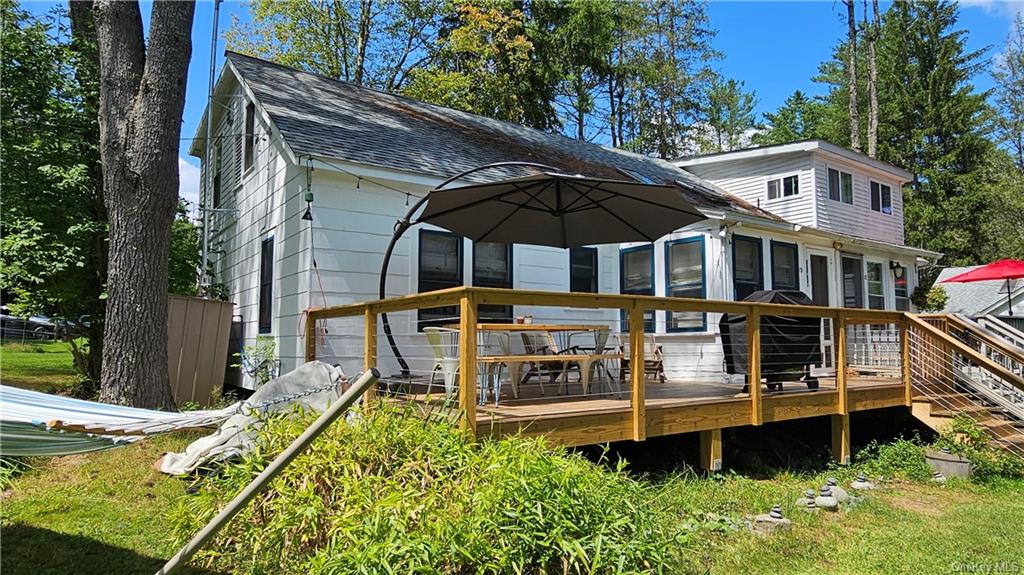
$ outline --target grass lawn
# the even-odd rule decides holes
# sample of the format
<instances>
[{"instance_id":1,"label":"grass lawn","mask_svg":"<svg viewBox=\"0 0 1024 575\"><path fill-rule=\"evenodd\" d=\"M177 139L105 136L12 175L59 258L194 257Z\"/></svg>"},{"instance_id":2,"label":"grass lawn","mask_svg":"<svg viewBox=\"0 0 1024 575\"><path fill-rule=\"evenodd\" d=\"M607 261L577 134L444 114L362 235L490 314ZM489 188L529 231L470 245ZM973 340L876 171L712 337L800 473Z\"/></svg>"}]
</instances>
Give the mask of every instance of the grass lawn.
<instances>
[{"instance_id":1,"label":"grass lawn","mask_svg":"<svg viewBox=\"0 0 1024 575\"><path fill-rule=\"evenodd\" d=\"M187 486L186 482L165 476L151 466L164 451L181 450L198 435L182 433L156 437L129 446L96 453L27 461L31 468L14 480L11 488L2 494L2 536L0 540L0 571L6 575L33 574L152 574L176 551L171 539L164 513ZM204 573L197 570L183 570L184 573Z\"/></svg>"},{"instance_id":2,"label":"grass lawn","mask_svg":"<svg viewBox=\"0 0 1024 575\"><path fill-rule=\"evenodd\" d=\"M801 490L820 483L827 473L813 476L784 473L758 480L727 473L712 479L674 478L661 480L652 488L661 504L679 513L681 523L700 518L688 540L679 547L682 571L719 574L752 573L930 574L954 572L962 566L993 566L1024 571L1021 552L1024 548L1024 481L1004 482L984 486L954 482L946 486L907 482L885 491L872 493L864 504L846 513L809 515L792 508ZM2 497L3 517L0 545L0 570L5 574L94 573L152 573L174 552L165 515L188 484L162 475L151 466L162 452L182 449L195 435L180 434L149 439L136 445L93 454L31 461L33 468L17 478ZM766 511L773 503L780 503L795 525L790 532L766 538L755 536L742 527L743 517Z\"/></svg>"},{"instance_id":3,"label":"grass lawn","mask_svg":"<svg viewBox=\"0 0 1024 575\"><path fill-rule=\"evenodd\" d=\"M60 394L68 391L75 383L76 374L73 364L72 355L67 345L62 342L42 342L38 343L5 343L0 346L0 383L7 385L48 393Z\"/></svg>"},{"instance_id":4,"label":"grass lawn","mask_svg":"<svg viewBox=\"0 0 1024 575\"><path fill-rule=\"evenodd\" d=\"M793 508L800 491L820 483L824 476L813 479L783 473L769 480L754 480L734 475L721 481L693 480L670 483L664 496L678 509L700 509L728 519L708 522L684 553L683 561L693 572L719 574L754 573L819 574L932 574L964 572L974 566L974 572L988 572L1000 565L1009 572L1024 572L1024 529L1017 528L1024 520L1024 481L1008 481L984 486L958 481L944 487L927 483L902 483L884 491L872 492L863 504L847 512L810 514ZM731 524L738 517L765 512L774 503L781 504L794 525L791 531L768 537L756 536Z\"/></svg>"}]
</instances>

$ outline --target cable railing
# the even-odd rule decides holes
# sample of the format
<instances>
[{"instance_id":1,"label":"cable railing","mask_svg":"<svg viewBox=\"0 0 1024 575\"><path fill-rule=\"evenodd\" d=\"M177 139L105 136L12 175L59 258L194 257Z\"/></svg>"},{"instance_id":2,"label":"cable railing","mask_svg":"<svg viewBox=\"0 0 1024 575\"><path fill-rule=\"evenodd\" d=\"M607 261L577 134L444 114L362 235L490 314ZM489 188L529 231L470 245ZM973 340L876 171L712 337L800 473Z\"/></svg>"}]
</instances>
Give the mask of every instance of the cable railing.
<instances>
[{"instance_id":1,"label":"cable railing","mask_svg":"<svg viewBox=\"0 0 1024 575\"><path fill-rule=\"evenodd\" d=\"M367 394L391 401L412 402L433 413L448 410L466 429L481 435L529 430L538 433L558 427L564 441L580 444L727 427L823 415L846 417L851 410L910 404L905 318L902 312L627 295L567 293L463 287L309 311L305 330L305 356L335 363L352 372L376 366L382 373L378 387ZM386 313L401 363L385 338L380 316Z\"/></svg>"},{"instance_id":2,"label":"cable railing","mask_svg":"<svg viewBox=\"0 0 1024 575\"><path fill-rule=\"evenodd\" d=\"M1024 380L1008 366L998 363L964 339L969 339L959 329L966 324L954 317L946 318L940 323L931 318L923 319L911 317L908 331L911 359L911 380L915 395L923 397L938 409L939 414L948 417L968 417L977 422L996 443L1008 451L1024 457L1024 445L1016 441L1022 434L1020 427L1024 413ZM941 330L937 325L951 329L951 334Z\"/></svg>"}]
</instances>

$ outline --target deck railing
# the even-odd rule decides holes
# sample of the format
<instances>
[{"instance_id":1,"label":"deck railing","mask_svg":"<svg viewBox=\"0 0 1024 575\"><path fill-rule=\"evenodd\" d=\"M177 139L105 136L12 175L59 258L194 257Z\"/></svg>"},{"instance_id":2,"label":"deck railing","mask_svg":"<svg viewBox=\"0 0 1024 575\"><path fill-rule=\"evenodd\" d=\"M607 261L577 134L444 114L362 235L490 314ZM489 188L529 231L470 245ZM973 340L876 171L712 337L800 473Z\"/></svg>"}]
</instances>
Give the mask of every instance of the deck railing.
<instances>
[{"instance_id":1,"label":"deck railing","mask_svg":"<svg viewBox=\"0 0 1024 575\"><path fill-rule=\"evenodd\" d=\"M833 414L843 430L851 407L850 381L896 385L905 406L911 403L907 318L902 312L627 295L571 293L462 287L309 311L305 331L306 358L340 362L354 369L381 367L382 390L427 403L436 398L456 409L462 426L475 433L490 420L538 419L560 414L607 416L610 412L625 413L629 424L608 437L642 440L648 436L650 424L657 435L672 430L699 430L679 422L666 422L647 414L647 410L713 399L726 400L744 415L720 423L755 425L800 416ZM499 400L508 410L480 404L480 396L498 386L481 382L480 374L495 380L492 370L501 348L478 333L478 325L497 312L512 309L533 315L534 324L585 324L611 332L605 343L603 383L586 391L538 396L532 386L521 386L522 398L509 397L509 379ZM786 344L761 333L763 316L821 319L822 356L810 375L821 384L816 398L804 393L803 382L779 383L780 394L752 384L747 395L740 393L744 381L774 381L777 364L786 362ZM457 332L458 345L448 354L458 359L458 380L446 395L442 376L432 372L433 350L421 332L424 324L444 325ZM718 322L723 313L746 317L746 364L730 370L722 355ZM390 314L391 331L412 369L403 376L381 332L381 314ZM662 374L652 373L652 330L660 355ZM559 372L571 369L567 360L559 370L556 359L532 362ZM497 372L498 383L512 377L508 369ZM560 382L572 382L564 389L580 385L563 372ZM774 354L762 351L762 341L773 342ZM592 349L568 354L573 357L594 353ZM803 394L803 400L795 396L783 402L778 398ZM550 373L538 373L538 379L550 377ZM645 364L649 369L628 369Z\"/></svg>"}]
</instances>

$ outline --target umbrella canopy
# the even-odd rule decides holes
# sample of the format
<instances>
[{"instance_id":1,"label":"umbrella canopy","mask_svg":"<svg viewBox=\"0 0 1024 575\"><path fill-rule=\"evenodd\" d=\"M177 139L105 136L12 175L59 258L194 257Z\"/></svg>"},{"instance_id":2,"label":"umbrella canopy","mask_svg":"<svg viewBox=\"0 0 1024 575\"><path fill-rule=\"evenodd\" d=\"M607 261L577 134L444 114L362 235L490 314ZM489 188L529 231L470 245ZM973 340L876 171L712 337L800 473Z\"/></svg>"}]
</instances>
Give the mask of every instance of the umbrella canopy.
<instances>
[{"instance_id":1,"label":"umbrella canopy","mask_svg":"<svg viewBox=\"0 0 1024 575\"><path fill-rule=\"evenodd\" d=\"M1003 259L964 273L954 276L943 281L942 283L964 283L982 281L1003 280L1024 278L1024 261L1012 259Z\"/></svg>"},{"instance_id":2,"label":"umbrella canopy","mask_svg":"<svg viewBox=\"0 0 1024 575\"><path fill-rule=\"evenodd\" d=\"M677 229L707 218L690 204L677 187L549 173L543 173L514 179L433 191L428 195L426 207L417 221L431 223L476 241L532 244L566 248L586 245L640 241L651 242Z\"/></svg>"}]
</instances>

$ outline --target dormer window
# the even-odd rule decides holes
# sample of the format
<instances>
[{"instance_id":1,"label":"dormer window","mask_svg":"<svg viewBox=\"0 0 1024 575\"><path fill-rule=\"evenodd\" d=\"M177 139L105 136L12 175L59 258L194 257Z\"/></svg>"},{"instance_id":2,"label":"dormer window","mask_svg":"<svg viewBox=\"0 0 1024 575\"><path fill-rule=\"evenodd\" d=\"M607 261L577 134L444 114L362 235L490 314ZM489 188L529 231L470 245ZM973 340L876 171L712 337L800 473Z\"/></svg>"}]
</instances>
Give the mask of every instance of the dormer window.
<instances>
[{"instance_id":1,"label":"dormer window","mask_svg":"<svg viewBox=\"0 0 1024 575\"><path fill-rule=\"evenodd\" d=\"M788 197L797 195L799 192L799 175L793 175L767 181L767 196L768 200L777 199L781 197Z\"/></svg>"},{"instance_id":2,"label":"dormer window","mask_svg":"<svg viewBox=\"0 0 1024 575\"><path fill-rule=\"evenodd\" d=\"M829 199L853 205L853 179L852 174L840 171L833 168L828 168L828 183Z\"/></svg>"},{"instance_id":3,"label":"dormer window","mask_svg":"<svg viewBox=\"0 0 1024 575\"><path fill-rule=\"evenodd\" d=\"M886 214L892 215L892 196L891 187L887 185L872 181L870 182L871 202L871 209Z\"/></svg>"}]
</instances>

